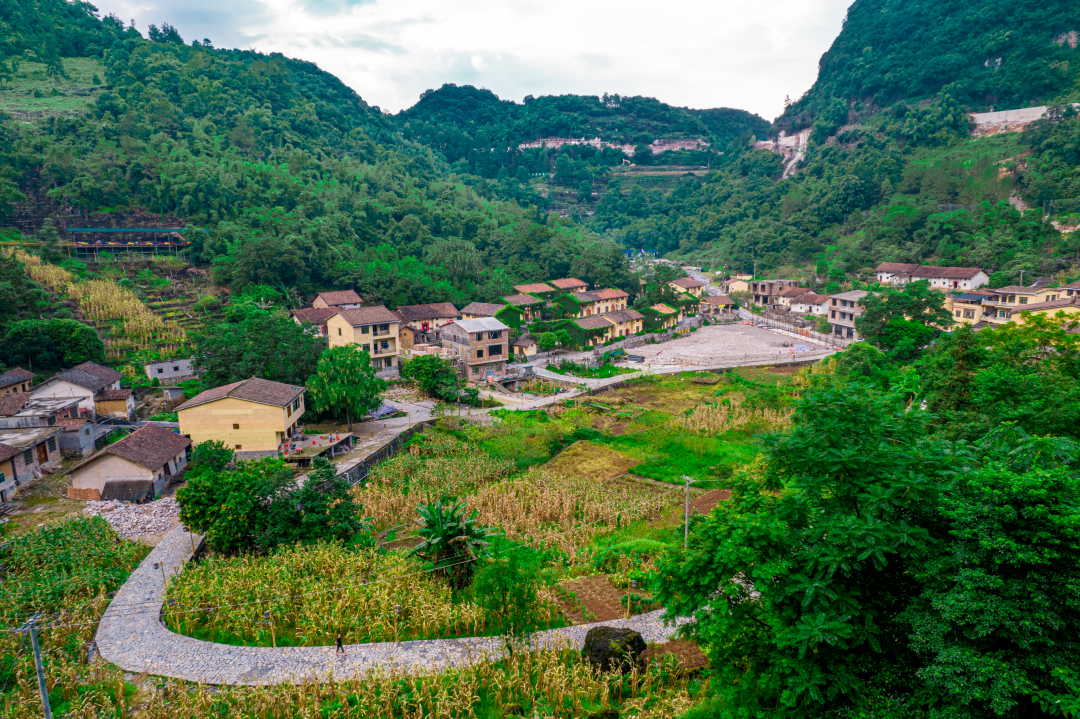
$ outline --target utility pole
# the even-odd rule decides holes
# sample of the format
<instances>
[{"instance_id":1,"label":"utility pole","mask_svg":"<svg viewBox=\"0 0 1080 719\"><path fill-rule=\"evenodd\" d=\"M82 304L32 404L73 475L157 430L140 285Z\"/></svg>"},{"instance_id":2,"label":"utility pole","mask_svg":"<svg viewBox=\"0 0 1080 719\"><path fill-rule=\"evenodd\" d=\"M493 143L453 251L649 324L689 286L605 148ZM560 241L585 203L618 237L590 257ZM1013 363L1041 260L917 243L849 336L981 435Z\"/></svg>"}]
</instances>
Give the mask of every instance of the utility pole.
<instances>
[{"instance_id":1,"label":"utility pole","mask_svg":"<svg viewBox=\"0 0 1080 719\"><path fill-rule=\"evenodd\" d=\"M43 612L39 612L32 617L21 627L17 631L20 633L30 633L37 674L39 689L43 705L43 711L45 719L52 719L52 715L42 663L37 633L37 621L43 616Z\"/></svg>"},{"instance_id":2,"label":"utility pole","mask_svg":"<svg viewBox=\"0 0 1080 719\"><path fill-rule=\"evenodd\" d=\"M1020 270L1020 286L1023 286L1023 278L1024 270Z\"/></svg>"},{"instance_id":3,"label":"utility pole","mask_svg":"<svg viewBox=\"0 0 1080 719\"><path fill-rule=\"evenodd\" d=\"M682 478L686 481L685 490L684 540L684 549L688 548L689 516L689 509L690 485L692 481L690 477L682 474Z\"/></svg>"}]
</instances>

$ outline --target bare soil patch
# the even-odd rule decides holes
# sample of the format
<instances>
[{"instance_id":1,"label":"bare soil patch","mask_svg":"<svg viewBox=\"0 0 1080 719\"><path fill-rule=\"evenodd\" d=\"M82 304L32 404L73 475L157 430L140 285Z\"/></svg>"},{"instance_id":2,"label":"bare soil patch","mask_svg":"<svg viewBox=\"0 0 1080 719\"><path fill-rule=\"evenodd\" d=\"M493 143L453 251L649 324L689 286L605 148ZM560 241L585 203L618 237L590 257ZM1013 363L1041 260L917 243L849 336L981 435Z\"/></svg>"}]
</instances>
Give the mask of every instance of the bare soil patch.
<instances>
[{"instance_id":1,"label":"bare soil patch","mask_svg":"<svg viewBox=\"0 0 1080 719\"><path fill-rule=\"evenodd\" d=\"M585 440L573 443L546 464L548 468L559 473L605 481L623 474L637 462L604 445L597 445Z\"/></svg>"},{"instance_id":2,"label":"bare soil patch","mask_svg":"<svg viewBox=\"0 0 1080 719\"><path fill-rule=\"evenodd\" d=\"M665 654L673 654L678 658L680 667L686 669L696 669L708 667L708 659L695 643L685 640L676 640L649 646L641 655L641 660L647 663L661 659Z\"/></svg>"},{"instance_id":3,"label":"bare soil patch","mask_svg":"<svg viewBox=\"0 0 1080 719\"><path fill-rule=\"evenodd\" d=\"M563 606L568 617L583 622L606 621L626 617L626 591L613 586L607 574L563 582L562 586L567 590L574 593L577 599L591 615L583 616L579 608ZM646 593L640 590L634 590L635 594L646 597Z\"/></svg>"}]
</instances>

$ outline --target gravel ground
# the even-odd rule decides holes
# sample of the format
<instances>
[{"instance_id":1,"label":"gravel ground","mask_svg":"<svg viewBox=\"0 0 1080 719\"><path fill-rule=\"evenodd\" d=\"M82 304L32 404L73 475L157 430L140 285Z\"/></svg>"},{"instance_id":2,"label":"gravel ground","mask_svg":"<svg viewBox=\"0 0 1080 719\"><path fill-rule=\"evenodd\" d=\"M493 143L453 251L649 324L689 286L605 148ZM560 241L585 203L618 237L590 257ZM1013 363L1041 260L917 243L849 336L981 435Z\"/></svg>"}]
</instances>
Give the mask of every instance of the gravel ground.
<instances>
[{"instance_id":1,"label":"gravel ground","mask_svg":"<svg viewBox=\"0 0 1080 719\"><path fill-rule=\"evenodd\" d=\"M144 535L158 535L169 531L174 525L174 519L179 515L179 506L173 497L166 497L159 500L140 505L116 501L88 501L83 513L89 516L100 516L110 523L121 537L134 540Z\"/></svg>"},{"instance_id":2,"label":"gravel ground","mask_svg":"<svg viewBox=\"0 0 1080 719\"><path fill-rule=\"evenodd\" d=\"M632 349L630 353L644 356L652 365L665 364L666 359L694 357L713 358L720 360L765 359L771 356L790 360L794 346L801 345L817 351L825 347L803 338L797 339L750 325L733 324L729 325L711 325L672 341L656 345L646 345Z\"/></svg>"}]
</instances>

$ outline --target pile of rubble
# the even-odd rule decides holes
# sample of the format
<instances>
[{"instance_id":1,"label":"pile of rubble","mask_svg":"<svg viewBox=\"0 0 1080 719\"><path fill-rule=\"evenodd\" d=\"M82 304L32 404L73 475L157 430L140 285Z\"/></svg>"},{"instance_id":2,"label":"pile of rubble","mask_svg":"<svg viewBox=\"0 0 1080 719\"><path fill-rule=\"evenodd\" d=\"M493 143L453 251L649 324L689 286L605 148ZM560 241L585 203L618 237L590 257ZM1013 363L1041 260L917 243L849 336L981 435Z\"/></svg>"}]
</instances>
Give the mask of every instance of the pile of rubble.
<instances>
[{"instance_id":1,"label":"pile of rubble","mask_svg":"<svg viewBox=\"0 0 1080 719\"><path fill-rule=\"evenodd\" d=\"M134 540L143 535L161 534L170 530L173 526L173 519L179 516L179 506L174 498L166 497L159 500L140 505L122 502L117 500L109 501L89 501L83 511L86 515L103 517L117 532L121 537Z\"/></svg>"},{"instance_id":2,"label":"pile of rubble","mask_svg":"<svg viewBox=\"0 0 1080 719\"><path fill-rule=\"evenodd\" d=\"M383 398L387 400L412 403L417 403L430 399L427 395L414 387L405 385L396 385L390 387L383 392Z\"/></svg>"}]
</instances>

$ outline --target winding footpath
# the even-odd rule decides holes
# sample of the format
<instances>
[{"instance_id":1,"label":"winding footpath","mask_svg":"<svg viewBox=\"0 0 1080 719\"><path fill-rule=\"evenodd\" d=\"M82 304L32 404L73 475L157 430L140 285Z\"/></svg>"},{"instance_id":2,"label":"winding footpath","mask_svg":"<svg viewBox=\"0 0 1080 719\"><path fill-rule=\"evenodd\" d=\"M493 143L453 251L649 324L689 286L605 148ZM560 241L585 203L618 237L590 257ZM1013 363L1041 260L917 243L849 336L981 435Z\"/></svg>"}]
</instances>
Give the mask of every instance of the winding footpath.
<instances>
[{"instance_id":1,"label":"winding footpath","mask_svg":"<svg viewBox=\"0 0 1080 719\"><path fill-rule=\"evenodd\" d=\"M179 574L203 539L180 527L168 533L121 587L103 616L95 636L97 649L103 658L126 671L162 676L215 685L262 685L360 677L369 672L393 668L418 671L436 671L502 656L502 647L498 636L346 645L347 658L335 658L334 647L240 647L202 641L175 633L163 624L161 617L165 591L165 577ZM664 641L673 635L677 627L660 623L662 609L635 617L538 632L534 644L542 647L566 643L581 648L588 629L603 625L633 628L641 633L646 642Z\"/></svg>"}]
</instances>

